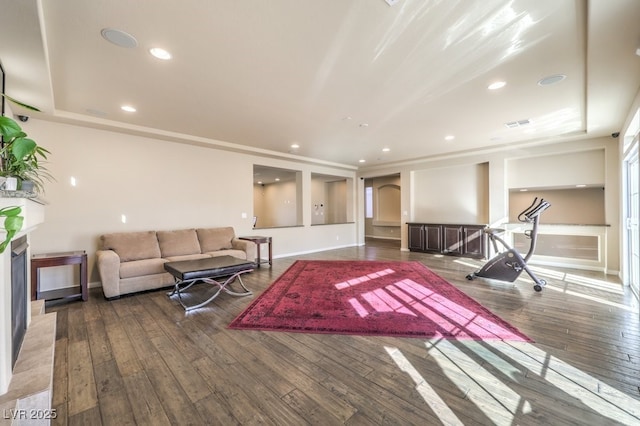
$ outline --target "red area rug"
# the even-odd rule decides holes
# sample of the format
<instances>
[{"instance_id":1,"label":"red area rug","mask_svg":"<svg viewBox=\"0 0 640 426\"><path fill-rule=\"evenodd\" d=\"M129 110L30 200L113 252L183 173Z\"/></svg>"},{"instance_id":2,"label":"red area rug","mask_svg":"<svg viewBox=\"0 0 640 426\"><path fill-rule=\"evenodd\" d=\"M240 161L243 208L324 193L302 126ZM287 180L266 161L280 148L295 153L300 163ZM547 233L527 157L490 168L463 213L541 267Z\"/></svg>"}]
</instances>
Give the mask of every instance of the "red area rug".
<instances>
[{"instance_id":1,"label":"red area rug","mask_svg":"<svg viewBox=\"0 0 640 426\"><path fill-rule=\"evenodd\" d=\"M297 261L268 288L242 313L230 324L228 328L275 331L430 338L437 337L452 339L472 339L476 340L493 339L528 341L532 340L420 263L415 262L353 261Z\"/></svg>"}]
</instances>

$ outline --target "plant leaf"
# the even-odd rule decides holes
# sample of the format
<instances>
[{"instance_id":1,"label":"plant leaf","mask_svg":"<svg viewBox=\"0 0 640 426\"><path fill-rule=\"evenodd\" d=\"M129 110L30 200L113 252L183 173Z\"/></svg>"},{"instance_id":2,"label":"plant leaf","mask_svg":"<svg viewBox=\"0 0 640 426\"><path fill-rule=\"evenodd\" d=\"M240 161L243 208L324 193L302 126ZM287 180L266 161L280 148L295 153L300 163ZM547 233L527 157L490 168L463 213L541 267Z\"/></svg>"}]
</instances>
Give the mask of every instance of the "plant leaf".
<instances>
[{"instance_id":1,"label":"plant leaf","mask_svg":"<svg viewBox=\"0 0 640 426\"><path fill-rule=\"evenodd\" d=\"M8 117L4 116L0 116L0 135L1 135L7 138L13 138L17 137L23 133L21 127L12 119Z\"/></svg>"},{"instance_id":2,"label":"plant leaf","mask_svg":"<svg viewBox=\"0 0 640 426\"><path fill-rule=\"evenodd\" d=\"M24 221L24 217L20 216L10 216L5 219L4 225L6 230L8 231L12 231L16 232L20 230L22 227Z\"/></svg>"},{"instance_id":3,"label":"plant leaf","mask_svg":"<svg viewBox=\"0 0 640 426\"><path fill-rule=\"evenodd\" d=\"M23 227L24 217L18 216L21 211L21 207L17 206L8 206L0 209L0 216L5 216L4 227L6 231L6 237L4 241L0 244L0 253L3 253L6 248L9 244L14 235Z\"/></svg>"},{"instance_id":4,"label":"plant leaf","mask_svg":"<svg viewBox=\"0 0 640 426\"><path fill-rule=\"evenodd\" d=\"M37 108L24 103L17 100L5 94L0 94L8 100L15 104L32 111L40 112L41 111Z\"/></svg>"},{"instance_id":5,"label":"plant leaf","mask_svg":"<svg viewBox=\"0 0 640 426\"><path fill-rule=\"evenodd\" d=\"M36 150L37 144L31 139L22 137L16 139L12 144L12 153L16 159L21 160L28 155L32 154Z\"/></svg>"},{"instance_id":6,"label":"plant leaf","mask_svg":"<svg viewBox=\"0 0 640 426\"><path fill-rule=\"evenodd\" d=\"M21 207L17 206L9 206L1 209L0 210L0 216L4 216L6 217L19 215L21 212Z\"/></svg>"}]
</instances>

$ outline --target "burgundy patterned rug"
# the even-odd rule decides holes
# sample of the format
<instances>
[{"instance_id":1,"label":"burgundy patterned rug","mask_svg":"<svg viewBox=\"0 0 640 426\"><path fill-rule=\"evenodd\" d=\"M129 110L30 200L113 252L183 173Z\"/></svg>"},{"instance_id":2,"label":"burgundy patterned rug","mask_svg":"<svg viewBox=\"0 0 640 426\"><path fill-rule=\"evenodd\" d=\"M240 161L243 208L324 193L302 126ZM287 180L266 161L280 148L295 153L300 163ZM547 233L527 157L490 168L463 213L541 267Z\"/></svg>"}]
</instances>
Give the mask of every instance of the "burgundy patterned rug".
<instances>
[{"instance_id":1,"label":"burgundy patterned rug","mask_svg":"<svg viewBox=\"0 0 640 426\"><path fill-rule=\"evenodd\" d=\"M489 339L532 341L525 335L423 265L419 262L351 261L297 261L268 288L242 313L230 324L228 328L292 332L410 337L484 340Z\"/></svg>"}]
</instances>

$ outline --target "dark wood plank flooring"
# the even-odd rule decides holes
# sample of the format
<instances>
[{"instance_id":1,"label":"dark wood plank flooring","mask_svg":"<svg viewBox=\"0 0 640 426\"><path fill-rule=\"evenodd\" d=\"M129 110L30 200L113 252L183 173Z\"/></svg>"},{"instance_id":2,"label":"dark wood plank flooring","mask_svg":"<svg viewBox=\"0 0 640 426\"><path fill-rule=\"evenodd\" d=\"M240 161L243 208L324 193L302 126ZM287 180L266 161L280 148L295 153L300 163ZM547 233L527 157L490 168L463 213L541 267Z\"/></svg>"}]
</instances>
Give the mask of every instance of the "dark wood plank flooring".
<instances>
[{"instance_id":1,"label":"dark wood plank flooring","mask_svg":"<svg viewBox=\"0 0 640 426\"><path fill-rule=\"evenodd\" d=\"M550 284L540 293L536 293L528 276L515 283L465 279L466 274L481 266L481 261L400 251L398 242L379 240L355 247L275 260L272 268L265 266L244 277L244 282L257 296L297 259L367 259L420 261L536 341L532 343L457 341L228 330L225 326L256 297L238 298L223 294L207 307L188 314L162 290L106 301L99 289L92 289L89 302L75 302L47 308L58 313L53 402L57 417L52 424L107 425L203 425L303 425L442 424L489 425L581 425L640 424L640 326L637 302L629 290L603 274L554 268L535 268Z\"/></svg>"}]
</instances>

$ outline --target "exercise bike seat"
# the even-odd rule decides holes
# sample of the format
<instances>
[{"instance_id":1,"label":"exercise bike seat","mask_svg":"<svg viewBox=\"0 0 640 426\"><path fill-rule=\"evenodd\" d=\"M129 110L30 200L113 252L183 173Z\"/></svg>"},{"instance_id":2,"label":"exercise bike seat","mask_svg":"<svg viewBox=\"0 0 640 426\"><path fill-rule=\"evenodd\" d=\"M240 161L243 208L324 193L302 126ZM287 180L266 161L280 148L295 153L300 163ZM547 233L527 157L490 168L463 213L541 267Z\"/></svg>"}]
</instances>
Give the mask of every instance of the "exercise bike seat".
<instances>
[{"instance_id":1,"label":"exercise bike seat","mask_svg":"<svg viewBox=\"0 0 640 426\"><path fill-rule=\"evenodd\" d=\"M491 237L492 235L496 235L501 234L505 232L505 229L499 228L492 228L486 227L488 228L484 228L484 232Z\"/></svg>"}]
</instances>

